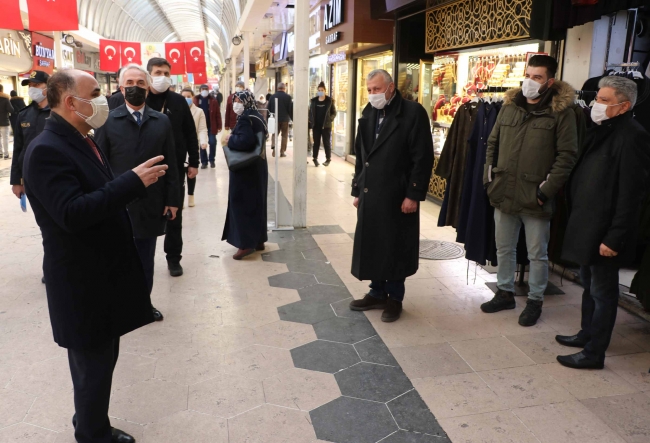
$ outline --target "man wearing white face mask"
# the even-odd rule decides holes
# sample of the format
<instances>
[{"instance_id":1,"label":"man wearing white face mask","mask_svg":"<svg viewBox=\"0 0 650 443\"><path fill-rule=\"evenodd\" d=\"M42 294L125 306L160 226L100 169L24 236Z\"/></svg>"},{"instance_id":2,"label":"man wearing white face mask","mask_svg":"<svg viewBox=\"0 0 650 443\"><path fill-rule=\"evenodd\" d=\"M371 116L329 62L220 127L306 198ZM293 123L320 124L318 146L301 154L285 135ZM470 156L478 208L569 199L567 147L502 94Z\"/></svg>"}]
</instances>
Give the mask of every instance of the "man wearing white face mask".
<instances>
[{"instance_id":1,"label":"man wearing white face mask","mask_svg":"<svg viewBox=\"0 0 650 443\"><path fill-rule=\"evenodd\" d=\"M574 336L555 336L558 342L566 346L585 349L575 354L556 357L563 366L579 369L602 369L617 315L619 292L619 269L634 262L642 203L648 190L648 178L650 170L650 136L631 115L637 96L637 86L631 79L613 76L600 79L597 99L591 113L592 120L598 125L588 130L583 153L567 185L570 207L570 216L566 230L562 258L581 265L580 273L583 286L581 330Z\"/></svg>"},{"instance_id":2,"label":"man wearing white face mask","mask_svg":"<svg viewBox=\"0 0 650 443\"><path fill-rule=\"evenodd\" d=\"M203 111L207 123L209 146L209 153L204 149L200 150L201 166L202 169L206 169L209 161L211 168L216 168L215 161L217 138L217 134L221 131L222 123L220 106L218 100L209 93L209 88L207 84L200 85L200 93L192 98L195 106Z\"/></svg>"},{"instance_id":3,"label":"man wearing white face mask","mask_svg":"<svg viewBox=\"0 0 650 443\"><path fill-rule=\"evenodd\" d=\"M490 202L495 209L495 229L498 263L497 292L492 300L481 305L481 311L489 313L515 308L514 288L516 265L516 249L521 227L525 225L526 243L530 262L529 283L530 289L526 306L519 318L520 326L534 326L541 315L544 295L548 281L548 245L550 238L550 222L554 209L554 197L567 180L576 162L578 149L578 132L575 113L572 108L575 92L569 84L555 79L558 64L554 58L539 54L529 60L523 87L506 92L504 103L488 140L484 180Z\"/></svg>"}]
</instances>

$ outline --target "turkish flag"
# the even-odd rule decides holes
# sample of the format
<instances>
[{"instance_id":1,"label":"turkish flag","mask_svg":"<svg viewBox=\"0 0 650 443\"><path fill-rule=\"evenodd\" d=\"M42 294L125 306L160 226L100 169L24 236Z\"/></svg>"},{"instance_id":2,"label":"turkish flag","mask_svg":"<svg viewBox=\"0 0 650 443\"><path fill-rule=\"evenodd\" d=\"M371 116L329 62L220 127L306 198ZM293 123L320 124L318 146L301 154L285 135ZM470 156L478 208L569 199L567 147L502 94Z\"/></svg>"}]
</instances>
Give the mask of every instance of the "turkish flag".
<instances>
[{"instance_id":1,"label":"turkish flag","mask_svg":"<svg viewBox=\"0 0 650 443\"><path fill-rule=\"evenodd\" d=\"M189 72L200 72L201 70L205 70L205 62L204 49L205 45L203 41L197 41L193 42L186 42L185 45L186 71Z\"/></svg>"},{"instance_id":2,"label":"turkish flag","mask_svg":"<svg viewBox=\"0 0 650 443\"><path fill-rule=\"evenodd\" d=\"M121 48L122 42L120 41L100 39L100 46L99 50L100 54L100 68L102 71L113 72L117 72L122 65L121 62Z\"/></svg>"},{"instance_id":3,"label":"turkish flag","mask_svg":"<svg viewBox=\"0 0 650 443\"><path fill-rule=\"evenodd\" d=\"M0 28L15 30L23 30L24 28L21 18L19 0L4 0L5 5L3 5L2 10L2 14L0 14Z\"/></svg>"},{"instance_id":4,"label":"turkish flag","mask_svg":"<svg viewBox=\"0 0 650 443\"><path fill-rule=\"evenodd\" d=\"M181 75L186 72L185 67L185 44L181 42L175 43L165 43L165 57L167 61L171 64L171 75Z\"/></svg>"},{"instance_id":5,"label":"turkish flag","mask_svg":"<svg viewBox=\"0 0 650 443\"><path fill-rule=\"evenodd\" d=\"M79 26L78 21L77 0L27 0L29 23L29 30L34 31L65 31L78 30Z\"/></svg>"},{"instance_id":6,"label":"turkish flag","mask_svg":"<svg viewBox=\"0 0 650 443\"><path fill-rule=\"evenodd\" d=\"M141 43L137 42L122 42L121 47L121 52L122 56L121 58L122 66L133 63L140 65L142 64L141 59Z\"/></svg>"},{"instance_id":7,"label":"turkish flag","mask_svg":"<svg viewBox=\"0 0 650 443\"><path fill-rule=\"evenodd\" d=\"M207 82L206 68L206 64L204 60L201 69L198 69L193 72L194 79L196 83L200 83L202 84Z\"/></svg>"}]
</instances>

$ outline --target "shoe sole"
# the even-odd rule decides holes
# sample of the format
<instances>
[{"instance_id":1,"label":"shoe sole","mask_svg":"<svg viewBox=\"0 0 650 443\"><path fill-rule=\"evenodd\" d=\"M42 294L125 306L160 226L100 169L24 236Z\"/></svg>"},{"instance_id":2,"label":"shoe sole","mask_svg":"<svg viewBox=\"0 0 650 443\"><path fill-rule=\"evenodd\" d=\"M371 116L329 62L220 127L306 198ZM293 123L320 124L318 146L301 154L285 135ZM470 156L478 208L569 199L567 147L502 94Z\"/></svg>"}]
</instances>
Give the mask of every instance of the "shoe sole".
<instances>
[{"instance_id":1,"label":"shoe sole","mask_svg":"<svg viewBox=\"0 0 650 443\"><path fill-rule=\"evenodd\" d=\"M386 318L382 317L381 320L383 322L389 323L397 321L400 317L399 315L398 317L390 318Z\"/></svg>"},{"instance_id":2,"label":"shoe sole","mask_svg":"<svg viewBox=\"0 0 650 443\"><path fill-rule=\"evenodd\" d=\"M604 369L604 363L595 366L589 367L580 366L566 363L567 362L560 361L558 358L558 363L565 367L571 368L574 369L595 370L600 370Z\"/></svg>"},{"instance_id":3,"label":"shoe sole","mask_svg":"<svg viewBox=\"0 0 650 443\"><path fill-rule=\"evenodd\" d=\"M556 337L556 342L563 346L567 347L578 348L584 348L586 345L586 343L582 344L572 344L564 343L559 340Z\"/></svg>"},{"instance_id":4,"label":"shoe sole","mask_svg":"<svg viewBox=\"0 0 650 443\"><path fill-rule=\"evenodd\" d=\"M499 309L493 310L486 310L482 307L481 306L481 311L485 313L494 313L499 312L505 310L509 310L514 309L516 308L516 304L514 301L513 304Z\"/></svg>"},{"instance_id":5,"label":"shoe sole","mask_svg":"<svg viewBox=\"0 0 650 443\"><path fill-rule=\"evenodd\" d=\"M526 324L519 322L518 323L520 326L525 327L530 327L536 325L537 321L536 319L535 322L530 324Z\"/></svg>"},{"instance_id":6,"label":"shoe sole","mask_svg":"<svg viewBox=\"0 0 650 443\"><path fill-rule=\"evenodd\" d=\"M379 309L385 309L386 305L384 304L382 305L375 305L364 307L349 306L349 309L353 311L363 311Z\"/></svg>"}]
</instances>

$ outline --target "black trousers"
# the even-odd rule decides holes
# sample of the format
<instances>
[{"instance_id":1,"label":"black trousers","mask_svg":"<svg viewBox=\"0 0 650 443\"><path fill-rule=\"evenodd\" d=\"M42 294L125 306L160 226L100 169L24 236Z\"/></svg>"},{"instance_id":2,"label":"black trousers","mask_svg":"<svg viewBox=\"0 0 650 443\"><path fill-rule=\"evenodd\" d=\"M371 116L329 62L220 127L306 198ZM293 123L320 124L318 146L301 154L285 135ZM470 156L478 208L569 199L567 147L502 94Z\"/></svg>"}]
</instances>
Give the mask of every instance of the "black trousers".
<instances>
[{"instance_id":1,"label":"black trousers","mask_svg":"<svg viewBox=\"0 0 650 443\"><path fill-rule=\"evenodd\" d=\"M583 351L584 355L593 360L601 361L605 360L605 354L610 342L616 319L620 292L619 285L619 270L618 266L597 265L595 266L581 266L580 273L584 289L582 300L582 313L581 330L578 336L589 340Z\"/></svg>"},{"instance_id":2,"label":"black trousers","mask_svg":"<svg viewBox=\"0 0 650 443\"><path fill-rule=\"evenodd\" d=\"M187 177L187 181L188 195L192 196L194 193L195 188L196 184L196 177L192 179L188 177ZM188 171L188 167L185 167L185 174L187 175ZM184 199L184 195L183 193L183 197ZM202 152L204 151L203 149Z\"/></svg>"},{"instance_id":3,"label":"black trousers","mask_svg":"<svg viewBox=\"0 0 650 443\"><path fill-rule=\"evenodd\" d=\"M178 209L175 219L167 222L167 230L164 242L164 249L168 263L180 263L182 256L182 249L183 245L182 234L182 205ZM179 177L183 182L180 190L180 194L184 199L185 193L185 176L184 167L179 170Z\"/></svg>"},{"instance_id":4,"label":"black trousers","mask_svg":"<svg viewBox=\"0 0 650 443\"><path fill-rule=\"evenodd\" d=\"M314 127L313 130L314 145L313 146L313 159L317 159L319 152L321 139L322 137L325 152L326 156L326 160L331 160L331 128L322 128L324 129Z\"/></svg>"},{"instance_id":5,"label":"black trousers","mask_svg":"<svg viewBox=\"0 0 650 443\"><path fill-rule=\"evenodd\" d=\"M68 356L74 391L75 414L72 420L75 430L75 438L78 443L111 443L111 427L110 420L108 415L113 373L119 354L119 337L96 349L88 350L78 350L68 349Z\"/></svg>"},{"instance_id":6,"label":"black trousers","mask_svg":"<svg viewBox=\"0 0 650 443\"><path fill-rule=\"evenodd\" d=\"M134 238L135 242L141 262L142 262L149 292L151 295L154 278L154 261L157 241L157 237L152 237L150 238Z\"/></svg>"}]
</instances>

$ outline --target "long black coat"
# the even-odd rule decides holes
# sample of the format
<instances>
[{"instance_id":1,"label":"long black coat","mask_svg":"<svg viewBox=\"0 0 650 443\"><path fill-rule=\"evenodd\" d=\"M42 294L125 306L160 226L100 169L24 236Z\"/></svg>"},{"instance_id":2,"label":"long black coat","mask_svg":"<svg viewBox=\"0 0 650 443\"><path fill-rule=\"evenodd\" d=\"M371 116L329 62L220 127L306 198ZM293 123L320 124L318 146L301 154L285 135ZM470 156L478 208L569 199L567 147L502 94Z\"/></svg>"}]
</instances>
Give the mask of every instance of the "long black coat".
<instances>
[{"instance_id":1,"label":"long black coat","mask_svg":"<svg viewBox=\"0 0 650 443\"><path fill-rule=\"evenodd\" d=\"M115 175L120 175L131 170L151 158L162 155L166 158L160 164L169 164L170 168L162 179L146 188L147 197L131 203L128 208L136 238L148 238L165 235L166 219L163 214L164 206L180 207L181 199L178 172L176 165L174 141L171 125L167 117L147 106L143 108L142 123L140 127L126 107L122 105L111 112L107 121L97 132L96 140L106 156Z\"/></svg>"},{"instance_id":2,"label":"long black coat","mask_svg":"<svg viewBox=\"0 0 650 443\"><path fill-rule=\"evenodd\" d=\"M358 131L355 142L356 162L355 175L352 186L352 196L360 198L357 214L358 218L355 234L351 273L360 280L395 280L405 278L417 272L419 260L419 209L413 214L402 214L401 207L405 197L418 201L425 200L432 171L434 156L428 114L420 104L402 99L398 91L390 106L378 138L374 139L378 111L370 105L366 106L359 121Z\"/></svg>"},{"instance_id":3,"label":"long black coat","mask_svg":"<svg viewBox=\"0 0 650 443\"><path fill-rule=\"evenodd\" d=\"M268 178L268 167L265 152L264 156L248 167L235 171L230 171L227 215L222 238L235 247L243 249L255 248L259 244L267 241L267 200ZM267 131L263 122L264 118L257 112L246 111L243 115L239 117L236 125L233 129L228 142L228 147L235 150L248 152L254 149L257 139L257 134L262 133L264 137Z\"/></svg>"},{"instance_id":4,"label":"long black coat","mask_svg":"<svg viewBox=\"0 0 650 443\"><path fill-rule=\"evenodd\" d=\"M153 321L151 303L143 269L134 243L131 225L126 209L127 203L146 194L144 185L135 173L129 172L115 178L104 155L102 164L82 136L62 118L53 113L43 131L29 146L26 152L24 174L26 193L43 236L44 257L43 266L51 324L55 341L62 347L74 349L94 348Z\"/></svg>"},{"instance_id":5,"label":"long black coat","mask_svg":"<svg viewBox=\"0 0 650 443\"><path fill-rule=\"evenodd\" d=\"M14 137L13 154L11 167L10 180L10 185L19 185L22 183L24 158L26 150L30 143L43 131L46 121L50 115L50 108L47 106L40 108L37 103L33 101L30 105L25 108L17 115L16 128L14 131Z\"/></svg>"},{"instance_id":6,"label":"long black coat","mask_svg":"<svg viewBox=\"0 0 650 443\"><path fill-rule=\"evenodd\" d=\"M650 168L650 135L632 117L632 111L606 121L602 125L588 130L583 154L573 172L568 185L569 195L570 215L565 237L562 258L581 265L610 264L618 266L629 264L634 258L642 203L647 191ZM601 242L619 254L613 258L603 257L598 254Z\"/></svg>"}]
</instances>

